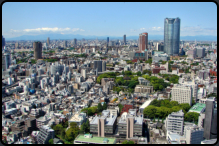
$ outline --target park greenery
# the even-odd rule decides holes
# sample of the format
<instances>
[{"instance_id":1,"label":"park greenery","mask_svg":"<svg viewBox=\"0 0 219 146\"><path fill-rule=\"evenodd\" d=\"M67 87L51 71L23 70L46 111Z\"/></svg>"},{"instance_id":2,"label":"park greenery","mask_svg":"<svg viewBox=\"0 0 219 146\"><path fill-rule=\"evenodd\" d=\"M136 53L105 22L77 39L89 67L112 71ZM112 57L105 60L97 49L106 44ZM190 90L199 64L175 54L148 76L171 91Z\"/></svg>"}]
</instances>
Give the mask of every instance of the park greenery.
<instances>
[{"instance_id":1,"label":"park greenery","mask_svg":"<svg viewBox=\"0 0 219 146\"><path fill-rule=\"evenodd\" d=\"M83 53L84 54L74 55L74 57L87 57L87 55Z\"/></svg>"},{"instance_id":2,"label":"park greenery","mask_svg":"<svg viewBox=\"0 0 219 146\"><path fill-rule=\"evenodd\" d=\"M169 99L161 100L154 99L149 106L145 108L143 112L145 118L146 117L147 117L151 119L155 118L164 119L170 114L173 112L177 112L182 109L184 113L184 115L185 121L189 122L193 122L193 119L197 125L198 119L199 114L194 112L188 112L191 107L188 103L182 103L180 104L176 101L170 101Z\"/></svg>"},{"instance_id":3,"label":"park greenery","mask_svg":"<svg viewBox=\"0 0 219 146\"><path fill-rule=\"evenodd\" d=\"M147 59L149 60L145 61L145 63L149 63L151 66L152 60L153 59Z\"/></svg>"},{"instance_id":4,"label":"park greenery","mask_svg":"<svg viewBox=\"0 0 219 146\"><path fill-rule=\"evenodd\" d=\"M107 109L107 106L105 102L104 103L103 105L100 103L97 104L99 105L90 107L84 108L80 111L83 112L87 114L88 116L92 116L99 113L99 115L102 111Z\"/></svg>"},{"instance_id":5,"label":"park greenery","mask_svg":"<svg viewBox=\"0 0 219 146\"><path fill-rule=\"evenodd\" d=\"M118 105L119 109L119 113L121 113L122 109L124 106L123 105L119 103Z\"/></svg>"},{"instance_id":6,"label":"park greenery","mask_svg":"<svg viewBox=\"0 0 219 146\"><path fill-rule=\"evenodd\" d=\"M121 143L124 144L134 144L134 141L129 140L131 141L129 141L125 140Z\"/></svg>"},{"instance_id":7,"label":"park greenery","mask_svg":"<svg viewBox=\"0 0 219 146\"><path fill-rule=\"evenodd\" d=\"M129 64L135 64L130 60L126 60L126 63Z\"/></svg>"},{"instance_id":8,"label":"park greenery","mask_svg":"<svg viewBox=\"0 0 219 146\"><path fill-rule=\"evenodd\" d=\"M34 64L36 64L37 61L35 59L31 59L31 63Z\"/></svg>"},{"instance_id":9,"label":"park greenery","mask_svg":"<svg viewBox=\"0 0 219 146\"><path fill-rule=\"evenodd\" d=\"M196 66L200 64L197 62L196 63L192 63L191 65L195 65Z\"/></svg>"},{"instance_id":10,"label":"park greenery","mask_svg":"<svg viewBox=\"0 0 219 146\"><path fill-rule=\"evenodd\" d=\"M158 75L162 76L163 78L171 83L176 84L178 83L179 77L178 75L170 74L162 74L158 73Z\"/></svg>"}]
</instances>

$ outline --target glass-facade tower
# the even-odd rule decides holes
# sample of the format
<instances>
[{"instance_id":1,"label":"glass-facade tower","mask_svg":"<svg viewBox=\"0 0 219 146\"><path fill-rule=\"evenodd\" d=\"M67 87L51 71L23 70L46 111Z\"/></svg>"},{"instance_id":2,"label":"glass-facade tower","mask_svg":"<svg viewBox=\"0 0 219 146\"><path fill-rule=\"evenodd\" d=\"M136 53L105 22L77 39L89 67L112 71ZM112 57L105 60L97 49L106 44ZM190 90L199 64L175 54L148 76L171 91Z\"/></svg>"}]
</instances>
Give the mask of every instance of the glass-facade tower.
<instances>
[{"instance_id":1,"label":"glass-facade tower","mask_svg":"<svg viewBox=\"0 0 219 146\"><path fill-rule=\"evenodd\" d=\"M165 18L164 23L164 52L167 53L167 54L172 56L177 55L179 54L179 50L180 34L180 20L177 16L177 18Z\"/></svg>"}]
</instances>

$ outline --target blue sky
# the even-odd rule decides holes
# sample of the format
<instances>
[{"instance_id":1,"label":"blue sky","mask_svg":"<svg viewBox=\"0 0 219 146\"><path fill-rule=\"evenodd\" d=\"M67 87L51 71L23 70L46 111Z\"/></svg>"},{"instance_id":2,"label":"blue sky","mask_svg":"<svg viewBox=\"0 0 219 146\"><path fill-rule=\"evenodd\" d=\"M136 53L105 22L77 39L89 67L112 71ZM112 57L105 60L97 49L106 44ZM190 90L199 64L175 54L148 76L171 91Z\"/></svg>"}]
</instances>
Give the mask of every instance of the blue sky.
<instances>
[{"instance_id":1,"label":"blue sky","mask_svg":"<svg viewBox=\"0 0 219 146\"><path fill-rule=\"evenodd\" d=\"M180 35L183 36L210 35L217 36L217 7L215 3L211 2L187 2L183 3L179 2L174 3L172 2L142 2L136 3L132 2L102 2L92 3L84 2L80 3L76 2L62 2L64 3L56 2L49 3L43 2L7 2L2 5L2 35L7 38L15 37L23 35L33 35L53 33L70 34L105 36L122 36L126 33L126 36L138 36L139 33L146 32L150 35L163 35L164 21L165 18L174 18L179 17L181 20L181 28Z\"/></svg>"}]
</instances>

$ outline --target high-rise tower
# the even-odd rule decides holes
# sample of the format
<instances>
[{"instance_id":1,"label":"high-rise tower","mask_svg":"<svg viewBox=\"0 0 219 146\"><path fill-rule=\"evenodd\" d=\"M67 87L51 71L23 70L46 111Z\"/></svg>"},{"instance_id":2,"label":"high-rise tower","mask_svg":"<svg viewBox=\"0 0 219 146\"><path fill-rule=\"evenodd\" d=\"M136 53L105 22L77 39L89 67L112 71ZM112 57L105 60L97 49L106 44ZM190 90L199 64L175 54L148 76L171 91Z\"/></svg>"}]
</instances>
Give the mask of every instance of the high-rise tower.
<instances>
[{"instance_id":1,"label":"high-rise tower","mask_svg":"<svg viewBox=\"0 0 219 146\"><path fill-rule=\"evenodd\" d=\"M123 38L124 45L126 45L126 35L124 35Z\"/></svg>"},{"instance_id":2,"label":"high-rise tower","mask_svg":"<svg viewBox=\"0 0 219 146\"><path fill-rule=\"evenodd\" d=\"M40 42L35 42L33 43L34 57L36 60L41 59L42 59L42 43Z\"/></svg>"},{"instance_id":3,"label":"high-rise tower","mask_svg":"<svg viewBox=\"0 0 219 146\"><path fill-rule=\"evenodd\" d=\"M180 34L180 20L177 16L177 18L165 18L164 21L164 52L167 53L167 54L172 56L177 55L179 54L179 50Z\"/></svg>"},{"instance_id":4,"label":"high-rise tower","mask_svg":"<svg viewBox=\"0 0 219 146\"><path fill-rule=\"evenodd\" d=\"M141 51L145 51L145 49L148 50L148 33L144 32L146 33L143 33L139 34L139 50Z\"/></svg>"},{"instance_id":5,"label":"high-rise tower","mask_svg":"<svg viewBox=\"0 0 219 146\"><path fill-rule=\"evenodd\" d=\"M50 45L50 38L48 36L47 41L47 45Z\"/></svg>"}]
</instances>

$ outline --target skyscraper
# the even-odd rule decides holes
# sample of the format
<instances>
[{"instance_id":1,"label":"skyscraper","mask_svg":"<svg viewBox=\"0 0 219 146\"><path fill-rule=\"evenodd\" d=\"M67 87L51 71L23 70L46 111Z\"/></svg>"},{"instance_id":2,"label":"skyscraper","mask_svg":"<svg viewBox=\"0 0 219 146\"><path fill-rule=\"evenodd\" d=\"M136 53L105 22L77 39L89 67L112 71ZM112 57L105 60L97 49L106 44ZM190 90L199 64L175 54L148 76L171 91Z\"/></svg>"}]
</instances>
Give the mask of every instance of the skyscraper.
<instances>
[{"instance_id":1,"label":"skyscraper","mask_svg":"<svg viewBox=\"0 0 219 146\"><path fill-rule=\"evenodd\" d=\"M94 63L94 69L97 69L98 72L102 72L102 62L104 61L95 60Z\"/></svg>"},{"instance_id":2,"label":"skyscraper","mask_svg":"<svg viewBox=\"0 0 219 146\"><path fill-rule=\"evenodd\" d=\"M148 51L148 33L144 32L146 33L143 33L139 34L139 50L141 51L145 51L146 48Z\"/></svg>"},{"instance_id":3,"label":"skyscraper","mask_svg":"<svg viewBox=\"0 0 219 146\"><path fill-rule=\"evenodd\" d=\"M36 60L41 59L42 59L42 43L40 42L35 42L33 43L34 57Z\"/></svg>"},{"instance_id":4,"label":"skyscraper","mask_svg":"<svg viewBox=\"0 0 219 146\"><path fill-rule=\"evenodd\" d=\"M67 41L64 41L64 46L66 49L67 45Z\"/></svg>"},{"instance_id":5,"label":"skyscraper","mask_svg":"<svg viewBox=\"0 0 219 146\"><path fill-rule=\"evenodd\" d=\"M217 108L215 108L215 103L214 99L207 99L206 104L205 116L204 127L204 138L208 140L211 139L217 138ZM211 98L210 96L209 98Z\"/></svg>"},{"instance_id":6,"label":"skyscraper","mask_svg":"<svg viewBox=\"0 0 219 146\"><path fill-rule=\"evenodd\" d=\"M4 48L5 44L5 39L2 35L2 48Z\"/></svg>"},{"instance_id":7,"label":"skyscraper","mask_svg":"<svg viewBox=\"0 0 219 146\"><path fill-rule=\"evenodd\" d=\"M2 67L4 70L8 69L11 64L10 54L8 53L4 53L2 56Z\"/></svg>"},{"instance_id":8,"label":"skyscraper","mask_svg":"<svg viewBox=\"0 0 219 146\"><path fill-rule=\"evenodd\" d=\"M123 38L124 45L126 45L126 35L124 35Z\"/></svg>"},{"instance_id":9,"label":"skyscraper","mask_svg":"<svg viewBox=\"0 0 219 146\"><path fill-rule=\"evenodd\" d=\"M177 55L179 54L179 50L180 34L180 20L177 16L177 18L165 18L164 21L164 52L167 53L167 54L172 56L173 55Z\"/></svg>"},{"instance_id":10,"label":"skyscraper","mask_svg":"<svg viewBox=\"0 0 219 146\"><path fill-rule=\"evenodd\" d=\"M50 43L50 38L48 36L47 41L47 45L51 44Z\"/></svg>"},{"instance_id":11,"label":"skyscraper","mask_svg":"<svg viewBox=\"0 0 219 146\"><path fill-rule=\"evenodd\" d=\"M109 42L109 37L107 37L107 45Z\"/></svg>"},{"instance_id":12,"label":"skyscraper","mask_svg":"<svg viewBox=\"0 0 219 146\"><path fill-rule=\"evenodd\" d=\"M73 46L74 44L76 47L77 43L77 39L75 38L73 42Z\"/></svg>"}]
</instances>

